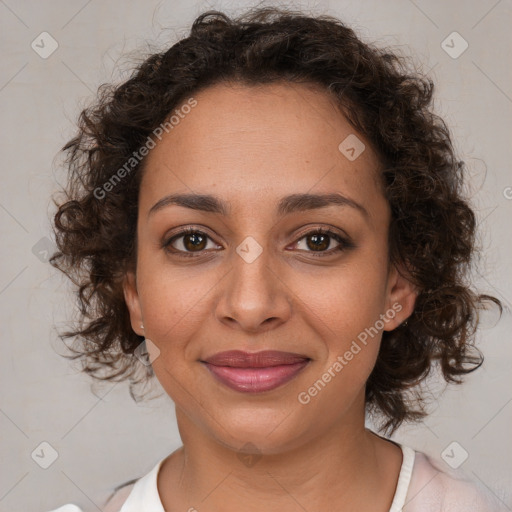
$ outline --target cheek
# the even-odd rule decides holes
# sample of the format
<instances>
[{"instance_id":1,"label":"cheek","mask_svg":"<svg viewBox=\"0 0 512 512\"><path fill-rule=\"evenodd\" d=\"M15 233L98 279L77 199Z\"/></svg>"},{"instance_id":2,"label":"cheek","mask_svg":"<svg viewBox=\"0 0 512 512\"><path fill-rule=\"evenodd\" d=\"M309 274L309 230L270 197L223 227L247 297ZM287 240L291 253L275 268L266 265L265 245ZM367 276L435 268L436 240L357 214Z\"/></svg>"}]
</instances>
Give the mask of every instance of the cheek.
<instances>
[{"instance_id":1,"label":"cheek","mask_svg":"<svg viewBox=\"0 0 512 512\"><path fill-rule=\"evenodd\" d=\"M179 282L175 280L167 286L165 279L161 277L150 286L142 290L143 317L146 325L146 333L159 347L163 351L171 350L176 351L188 337L188 333L193 332L198 326L199 319L198 310L202 304L201 300L205 293L203 289L195 286L190 281Z\"/></svg>"},{"instance_id":2,"label":"cheek","mask_svg":"<svg viewBox=\"0 0 512 512\"><path fill-rule=\"evenodd\" d=\"M317 334L322 341L324 354L316 378L328 382L329 391L323 395L335 401L341 406L342 399L351 397L363 386L374 366L379 350L383 327L382 314L385 314L385 299L387 262L360 254L357 260L340 267L334 272L319 279L309 278L301 280L300 297L304 304L303 316L310 325L310 329Z\"/></svg>"},{"instance_id":3,"label":"cheek","mask_svg":"<svg viewBox=\"0 0 512 512\"><path fill-rule=\"evenodd\" d=\"M323 354L318 363L316 371L297 393L297 399L312 417L323 417L322 421L326 424L345 414L357 398L361 399L365 384L375 364L378 355L382 334L383 296L378 276L366 286L361 285L360 277L350 275L348 271L330 280L323 293L311 286L305 300L308 321L312 330L319 335L318 339L323 345Z\"/></svg>"},{"instance_id":4,"label":"cheek","mask_svg":"<svg viewBox=\"0 0 512 512\"><path fill-rule=\"evenodd\" d=\"M362 257L359 261L350 263L322 274L303 276L294 282L300 282L300 286L296 285L292 288L306 307L305 311L309 310L312 319L317 318L317 324L323 324L327 339L334 338L345 342L349 339L353 339L366 328L374 325L383 311L386 301L385 291L386 283L386 266L374 260L365 261Z\"/></svg>"},{"instance_id":5,"label":"cheek","mask_svg":"<svg viewBox=\"0 0 512 512\"><path fill-rule=\"evenodd\" d=\"M173 365L178 364L181 359L190 360L197 355L197 350L193 353L201 336L195 336L202 331L207 316L211 314L211 297L222 277L222 273L214 270L204 270L199 275L197 269L192 265L188 267L173 265L161 258L149 257L145 258L141 254L139 272L139 293L144 321L146 328L146 334L158 347L162 355L167 356L167 361L173 361Z\"/></svg>"}]
</instances>

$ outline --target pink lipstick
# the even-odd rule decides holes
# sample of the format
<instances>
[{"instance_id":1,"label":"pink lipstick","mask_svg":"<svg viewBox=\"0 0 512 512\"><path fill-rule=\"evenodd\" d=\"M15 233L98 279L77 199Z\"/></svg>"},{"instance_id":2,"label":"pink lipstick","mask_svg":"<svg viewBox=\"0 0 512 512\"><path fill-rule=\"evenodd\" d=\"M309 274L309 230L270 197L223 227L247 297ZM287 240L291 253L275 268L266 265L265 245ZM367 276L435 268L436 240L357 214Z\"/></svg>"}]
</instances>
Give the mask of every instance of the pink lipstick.
<instances>
[{"instance_id":1,"label":"pink lipstick","mask_svg":"<svg viewBox=\"0 0 512 512\"><path fill-rule=\"evenodd\" d=\"M254 393L269 391L282 385L294 378L309 362L310 358L299 354L277 351L265 351L250 353L236 350L216 354L202 361L216 379L230 388L239 392Z\"/></svg>"}]
</instances>

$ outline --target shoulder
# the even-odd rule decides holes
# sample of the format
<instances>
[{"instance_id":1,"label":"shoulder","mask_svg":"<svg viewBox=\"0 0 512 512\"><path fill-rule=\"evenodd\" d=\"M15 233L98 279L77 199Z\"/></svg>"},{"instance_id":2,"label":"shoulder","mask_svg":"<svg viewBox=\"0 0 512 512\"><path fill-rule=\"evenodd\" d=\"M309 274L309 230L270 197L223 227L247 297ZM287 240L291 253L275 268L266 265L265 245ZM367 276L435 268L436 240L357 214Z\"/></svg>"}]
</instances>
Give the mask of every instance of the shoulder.
<instances>
[{"instance_id":1,"label":"shoulder","mask_svg":"<svg viewBox=\"0 0 512 512\"><path fill-rule=\"evenodd\" d=\"M100 499L94 501L97 503L101 503L101 508L102 512L120 512L122 507L132 490L137 480L133 480L125 483L117 487L112 491L107 499ZM67 504L48 512L87 512L87 511L74 504Z\"/></svg>"},{"instance_id":2,"label":"shoulder","mask_svg":"<svg viewBox=\"0 0 512 512\"><path fill-rule=\"evenodd\" d=\"M405 512L465 512L469 510L473 512L502 512L506 510L502 502L489 490L479 482L472 480L461 470L453 470L447 467L443 467L442 463L421 452L415 452L415 459L408 491L403 510Z\"/></svg>"},{"instance_id":3,"label":"shoulder","mask_svg":"<svg viewBox=\"0 0 512 512\"><path fill-rule=\"evenodd\" d=\"M122 505L123 505L133 489L134 486L138 479L136 479L118 486L104 504L103 512L120 512Z\"/></svg>"}]
</instances>

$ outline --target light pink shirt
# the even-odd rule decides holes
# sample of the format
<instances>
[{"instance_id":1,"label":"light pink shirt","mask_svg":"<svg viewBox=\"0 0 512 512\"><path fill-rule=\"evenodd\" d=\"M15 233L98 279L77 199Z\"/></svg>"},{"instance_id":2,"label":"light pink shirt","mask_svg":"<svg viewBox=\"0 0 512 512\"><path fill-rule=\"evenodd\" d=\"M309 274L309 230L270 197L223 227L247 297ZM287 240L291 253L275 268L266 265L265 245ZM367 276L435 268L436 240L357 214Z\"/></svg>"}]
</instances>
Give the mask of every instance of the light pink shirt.
<instances>
[{"instance_id":1,"label":"light pink shirt","mask_svg":"<svg viewBox=\"0 0 512 512\"><path fill-rule=\"evenodd\" d=\"M438 462L421 452L416 452L412 448L396 443L402 448L403 460L393 501L389 512L505 512L509 509L501 500L479 483L470 481L461 470L454 470L444 467ZM157 482L158 472L165 458L157 463L149 473L139 479L136 483L122 488L103 507L103 512L165 512L158 493ZM75 505L69 504L49 512L86 512Z\"/></svg>"}]
</instances>

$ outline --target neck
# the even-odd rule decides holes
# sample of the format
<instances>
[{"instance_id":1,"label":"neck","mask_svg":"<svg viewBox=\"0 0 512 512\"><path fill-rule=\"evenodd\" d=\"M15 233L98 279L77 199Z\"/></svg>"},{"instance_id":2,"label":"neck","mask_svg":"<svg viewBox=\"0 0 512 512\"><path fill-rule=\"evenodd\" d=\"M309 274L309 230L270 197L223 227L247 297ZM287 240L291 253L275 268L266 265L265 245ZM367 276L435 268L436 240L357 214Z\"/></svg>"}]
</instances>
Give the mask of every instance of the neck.
<instances>
[{"instance_id":1,"label":"neck","mask_svg":"<svg viewBox=\"0 0 512 512\"><path fill-rule=\"evenodd\" d=\"M301 510L353 510L379 512L387 512L392 501L402 460L401 450L395 445L375 435L364 427L364 414L361 422L344 422L334 426L331 430L293 449L275 454L242 454L205 435L187 416L177 409L176 414L184 446L167 458L162 467L158 480L159 493L166 510L201 510L228 512L234 510L282 512Z\"/></svg>"}]
</instances>

